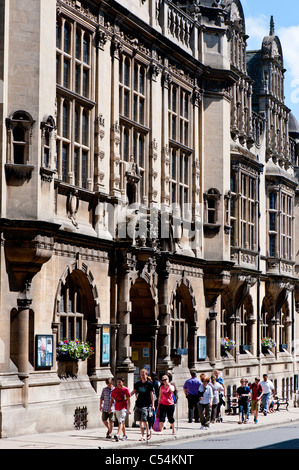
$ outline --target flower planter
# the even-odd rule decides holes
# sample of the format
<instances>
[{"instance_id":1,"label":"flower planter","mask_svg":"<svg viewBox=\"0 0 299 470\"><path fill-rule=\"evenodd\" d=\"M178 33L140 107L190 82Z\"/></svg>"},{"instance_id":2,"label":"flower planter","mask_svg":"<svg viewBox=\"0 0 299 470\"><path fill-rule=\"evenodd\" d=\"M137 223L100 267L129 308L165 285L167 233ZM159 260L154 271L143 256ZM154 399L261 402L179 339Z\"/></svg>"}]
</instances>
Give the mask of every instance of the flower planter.
<instances>
[{"instance_id":1,"label":"flower planter","mask_svg":"<svg viewBox=\"0 0 299 470\"><path fill-rule=\"evenodd\" d=\"M66 378L64 379L71 378L75 379L78 375L79 369L79 362L78 360L70 359L68 361L66 357L62 358L64 359L59 358L58 361L58 376L61 378Z\"/></svg>"},{"instance_id":2,"label":"flower planter","mask_svg":"<svg viewBox=\"0 0 299 470\"><path fill-rule=\"evenodd\" d=\"M221 348L221 356L226 357L227 355L227 353L231 353L235 347L235 342L226 337L227 338L221 338L220 342Z\"/></svg>"},{"instance_id":3,"label":"flower planter","mask_svg":"<svg viewBox=\"0 0 299 470\"><path fill-rule=\"evenodd\" d=\"M269 355L270 351L270 348L265 346L262 346L262 353L265 355Z\"/></svg>"},{"instance_id":4,"label":"flower planter","mask_svg":"<svg viewBox=\"0 0 299 470\"><path fill-rule=\"evenodd\" d=\"M224 357L226 356L226 350L222 345L221 347L221 356Z\"/></svg>"}]
</instances>

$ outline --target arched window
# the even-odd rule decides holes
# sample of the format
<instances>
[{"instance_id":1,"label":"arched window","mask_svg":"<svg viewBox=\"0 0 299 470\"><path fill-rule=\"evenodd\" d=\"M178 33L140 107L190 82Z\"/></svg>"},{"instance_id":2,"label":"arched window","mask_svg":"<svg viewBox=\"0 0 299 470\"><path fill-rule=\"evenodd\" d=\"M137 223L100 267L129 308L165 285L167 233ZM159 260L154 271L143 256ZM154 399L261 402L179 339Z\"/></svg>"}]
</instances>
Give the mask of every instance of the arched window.
<instances>
[{"instance_id":1,"label":"arched window","mask_svg":"<svg viewBox=\"0 0 299 470\"><path fill-rule=\"evenodd\" d=\"M59 311L59 316L60 320L59 325L59 340L66 339L71 340L78 339L83 340L86 329L84 321L84 314L86 311L86 301L81 287L77 283L75 279L69 276L65 284L61 287Z\"/></svg>"},{"instance_id":2,"label":"arched window","mask_svg":"<svg viewBox=\"0 0 299 470\"><path fill-rule=\"evenodd\" d=\"M228 318L228 314L225 307L223 300L221 298L221 308L220 327L220 337L222 338L229 337L229 331Z\"/></svg>"},{"instance_id":3,"label":"arched window","mask_svg":"<svg viewBox=\"0 0 299 470\"><path fill-rule=\"evenodd\" d=\"M18 165L28 165L30 158L30 137L32 128L35 122L30 115L30 114L24 111L15 111L11 117L6 119L6 123L8 135L8 148L7 163L12 163Z\"/></svg>"},{"instance_id":4,"label":"arched window","mask_svg":"<svg viewBox=\"0 0 299 470\"><path fill-rule=\"evenodd\" d=\"M14 128L13 133L13 147L14 163L17 164L25 164L25 157L26 143L25 130L20 123Z\"/></svg>"},{"instance_id":5,"label":"arched window","mask_svg":"<svg viewBox=\"0 0 299 470\"><path fill-rule=\"evenodd\" d=\"M204 192L205 208L205 224L208 226L212 227L218 224L218 211L219 201L221 196L218 190L214 188L210 188L205 194Z\"/></svg>"},{"instance_id":6,"label":"arched window","mask_svg":"<svg viewBox=\"0 0 299 470\"><path fill-rule=\"evenodd\" d=\"M171 333L171 349L183 349L187 348L187 342L188 332L187 330L188 326L185 319L184 312L183 303L183 299L177 290L177 292L173 302L171 313L171 324L172 328Z\"/></svg>"}]
</instances>

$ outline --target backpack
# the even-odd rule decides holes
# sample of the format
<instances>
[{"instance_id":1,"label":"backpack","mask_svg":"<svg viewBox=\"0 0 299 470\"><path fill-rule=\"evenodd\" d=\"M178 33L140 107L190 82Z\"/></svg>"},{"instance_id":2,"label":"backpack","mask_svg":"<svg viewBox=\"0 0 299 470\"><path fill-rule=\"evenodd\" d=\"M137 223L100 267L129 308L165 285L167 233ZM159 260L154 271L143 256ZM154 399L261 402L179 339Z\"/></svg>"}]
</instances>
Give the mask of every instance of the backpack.
<instances>
[{"instance_id":1,"label":"backpack","mask_svg":"<svg viewBox=\"0 0 299 470\"><path fill-rule=\"evenodd\" d=\"M173 384L170 384L174 386L173 396L174 400L174 403L177 403L178 399L178 392L176 387L175 384L171 383Z\"/></svg>"}]
</instances>

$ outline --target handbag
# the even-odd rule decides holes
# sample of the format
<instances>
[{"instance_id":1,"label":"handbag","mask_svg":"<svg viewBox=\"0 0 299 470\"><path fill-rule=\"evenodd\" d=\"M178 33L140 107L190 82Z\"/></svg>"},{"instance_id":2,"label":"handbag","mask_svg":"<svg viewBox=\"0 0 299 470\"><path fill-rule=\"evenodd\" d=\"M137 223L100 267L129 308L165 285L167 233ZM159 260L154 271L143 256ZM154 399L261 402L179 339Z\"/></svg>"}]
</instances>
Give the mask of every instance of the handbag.
<instances>
[{"instance_id":1,"label":"handbag","mask_svg":"<svg viewBox=\"0 0 299 470\"><path fill-rule=\"evenodd\" d=\"M157 411L156 417L153 425L153 430L156 432L160 432L159 416L159 412Z\"/></svg>"}]
</instances>

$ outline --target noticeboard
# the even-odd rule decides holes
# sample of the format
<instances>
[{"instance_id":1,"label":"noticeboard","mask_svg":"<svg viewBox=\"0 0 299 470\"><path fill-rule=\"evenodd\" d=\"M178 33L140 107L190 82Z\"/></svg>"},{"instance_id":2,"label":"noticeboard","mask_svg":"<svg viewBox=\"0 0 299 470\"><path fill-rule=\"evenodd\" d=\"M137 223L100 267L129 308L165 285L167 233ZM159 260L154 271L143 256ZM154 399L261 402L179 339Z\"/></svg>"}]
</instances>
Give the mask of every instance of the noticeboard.
<instances>
[{"instance_id":1,"label":"noticeboard","mask_svg":"<svg viewBox=\"0 0 299 470\"><path fill-rule=\"evenodd\" d=\"M101 353L101 361L102 365L105 365L110 363L110 325L102 325L102 337L101 346L102 344Z\"/></svg>"},{"instance_id":2,"label":"noticeboard","mask_svg":"<svg viewBox=\"0 0 299 470\"><path fill-rule=\"evenodd\" d=\"M37 369L44 368L48 368L53 367L53 335L36 335L36 367Z\"/></svg>"},{"instance_id":3,"label":"noticeboard","mask_svg":"<svg viewBox=\"0 0 299 470\"><path fill-rule=\"evenodd\" d=\"M198 336L198 358L196 358L200 361L201 360L205 360L207 357L207 337L205 336Z\"/></svg>"}]
</instances>

